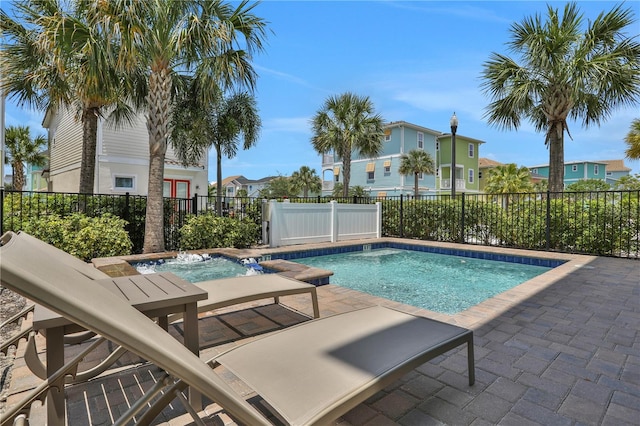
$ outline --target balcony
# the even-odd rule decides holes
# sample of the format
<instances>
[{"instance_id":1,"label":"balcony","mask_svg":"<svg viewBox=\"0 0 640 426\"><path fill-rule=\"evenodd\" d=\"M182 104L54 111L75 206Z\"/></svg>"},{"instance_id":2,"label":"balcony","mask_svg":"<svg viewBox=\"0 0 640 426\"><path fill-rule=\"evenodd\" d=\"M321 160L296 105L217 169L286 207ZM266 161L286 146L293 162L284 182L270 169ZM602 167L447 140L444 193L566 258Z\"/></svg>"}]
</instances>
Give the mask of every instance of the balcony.
<instances>
[{"instance_id":1,"label":"balcony","mask_svg":"<svg viewBox=\"0 0 640 426\"><path fill-rule=\"evenodd\" d=\"M334 157L333 154L324 154L322 157L322 165L323 167L331 165L333 165L334 161Z\"/></svg>"},{"instance_id":2,"label":"balcony","mask_svg":"<svg viewBox=\"0 0 640 426\"><path fill-rule=\"evenodd\" d=\"M443 190L447 190L451 189L451 179L441 179L440 184L440 189ZM466 183L465 179L457 179L455 180L456 186L456 190L465 190L466 188Z\"/></svg>"},{"instance_id":3,"label":"balcony","mask_svg":"<svg viewBox=\"0 0 640 426\"><path fill-rule=\"evenodd\" d=\"M322 190L325 191L333 191L334 187L334 181L323 181L322 184Z\"/></svg>"}]
</instances>

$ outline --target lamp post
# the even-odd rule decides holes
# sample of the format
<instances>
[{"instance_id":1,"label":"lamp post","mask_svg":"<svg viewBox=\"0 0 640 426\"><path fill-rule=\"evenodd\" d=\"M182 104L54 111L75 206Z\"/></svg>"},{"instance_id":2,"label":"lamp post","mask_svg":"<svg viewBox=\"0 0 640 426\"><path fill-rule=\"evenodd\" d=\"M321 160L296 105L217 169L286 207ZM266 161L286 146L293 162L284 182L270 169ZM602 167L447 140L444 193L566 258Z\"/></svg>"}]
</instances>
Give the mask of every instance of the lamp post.
<instances>
[{"instance_id":1,"label":"lamp post","mask_svg":"<svg viewBox=\"0 0 640 426\"><path fill-rule=\"evenodd\" d=\"M458 124L458 120L455 111L450 120L450 124L452 137L451 142L451 170L450 168L451 176L451 199L455 198L456 176L455 177L456 157L456 133Z\"/></svg>"}]
</instances>

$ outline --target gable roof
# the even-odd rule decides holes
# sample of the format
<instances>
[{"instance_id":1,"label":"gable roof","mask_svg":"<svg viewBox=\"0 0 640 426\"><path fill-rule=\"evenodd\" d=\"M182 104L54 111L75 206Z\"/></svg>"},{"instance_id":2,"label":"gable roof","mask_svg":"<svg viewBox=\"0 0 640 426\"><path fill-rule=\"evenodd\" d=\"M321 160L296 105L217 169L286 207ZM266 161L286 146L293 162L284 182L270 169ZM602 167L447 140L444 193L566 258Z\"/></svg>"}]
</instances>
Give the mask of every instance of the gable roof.
<instances>
[{"instance_id":1,"label":"gable roof","mask_svg":"<svg viewBox=\"0 0 640 426\"><path fill-rule=\"evenodd\" d=\"M600 160L600 163L605 163L606 165L606 170L609 172L617 172L615 171L630 172L631 168L625 166L624 164L624 160L622 159L619 159L615 160Z\"/></svg>"},{"instance_id":2,"label":"gable roof","mask_svg":"<svg viewBox=\"0 0 640 426\"><path fill-rule=\"evenodd\" d=\"M482 168L493 167L501 165L503 165L504 164L497 161L488 158L484 158L480 157L478 162L479 166L477 167Z\"/></svg>"}]
</instances>

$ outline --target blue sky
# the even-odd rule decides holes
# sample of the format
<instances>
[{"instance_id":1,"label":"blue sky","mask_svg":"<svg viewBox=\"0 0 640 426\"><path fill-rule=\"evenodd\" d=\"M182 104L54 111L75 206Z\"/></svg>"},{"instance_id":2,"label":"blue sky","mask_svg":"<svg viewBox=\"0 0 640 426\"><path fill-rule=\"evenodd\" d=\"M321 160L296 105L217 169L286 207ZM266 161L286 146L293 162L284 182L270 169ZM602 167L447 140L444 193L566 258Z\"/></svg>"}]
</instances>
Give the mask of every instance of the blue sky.
<instances>
[{"instance_id":1,"label":"blue sky","mask_svg":"<svg viewBox=\"0 0 640 426\"><path fill-rule=\"evenodd\" d=\"M288 176L305 164L321 175L321 160L311 147L311 118L322 106L327 97L350 91L371 99L377 111L387 121L405 121L443 132L449 132L449 120L454 111L459 118L458 134L486 141L480 148L480 156L506 163L529 166L548 163L548 151L544 144L544 135L539 133L526 121L516 133L489 126L483 116L489 100L480 90L482 65L493 52L511 55L506 48L511 24L538 13L545 15L547 3L561 10L566 2L518 1L350 1L267 1L254 8L254 13L268 21L270 31L264 51L254 57L253 64L259 76L255 93L263 125L258 145L230 159L223 159L222 176L241 175L253 179L277 175ZM632 119L640 117L638 107L617 110L602 126L585 129L578 123L568 122L573 141L565 136L565 161L624 159L625 139ZM29 125L34 135L41 131L42 113L18 109L7 99L6 125ZM618 3L606 1L583 1L577 3L587 19L593 20L600 12L612 9ZM640 173L640 161L624 160L633 173ZM624 4L634 9L636 20L640 19L640 2L632 1ZM209 181L215 180L215 156L210 156ZM636 22L635 33L640 35L640 23Z\"/></svg>"}]
</instances>

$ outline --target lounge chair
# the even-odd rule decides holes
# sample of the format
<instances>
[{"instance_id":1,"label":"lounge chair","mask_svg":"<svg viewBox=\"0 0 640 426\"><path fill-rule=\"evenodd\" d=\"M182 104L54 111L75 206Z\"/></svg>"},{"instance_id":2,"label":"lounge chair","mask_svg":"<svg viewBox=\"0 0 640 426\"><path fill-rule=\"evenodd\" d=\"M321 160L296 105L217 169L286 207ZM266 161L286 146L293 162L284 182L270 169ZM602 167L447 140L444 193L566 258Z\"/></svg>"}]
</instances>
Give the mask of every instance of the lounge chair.
<instances>
[{"instance_id":1,"label":"lounge chair","mask_svg":"<svg viewBox=\"0 0 640 426\"><path fill-rule=\"evenodd\" d=\"M208 292L208 299L198 301L198 312L200 313L238 304L270 298L274 298L275 303L279 303L279 298L284 296L307 293L311 296L314 317L319 318L319 309L317 297L316 286L277 274L260 274L262 275L244 276L213 280L194 283L199 287ZM178 316L171 316L168 322L172 322Z\"/></svg>"},{"instance_id":2,"label":"lounge chair","mask_svg":"<svg viewBox=\"0 0 640 426\"><path fill-rule=\"evenodd\" d=\"M279 298L284 296L308 293L311 298L314 318L319 318L319 310L317 298L316 286L277 274L263 274L259 275L246 276L206 281L194 283L199 287L208 292L209 298L198 302L198 313L231 306L237 304L270 298L274 298L275 303L279 303ZM75 257L26 233L19 233L23 244L31 246L33 250L37 250L76 270L91 279L96 280L110 278L107 274ZM175 315L169 318L169 322L179 319L179 315Z\"/></svg>"},{"instance_id":3,"label":"lounge chair","mask_svg":"<svg viewBox=\"0 0 640 426\"><path fill-rule=\"evenodd\" d=\"M124 300L68 265L34 250L21 234L8 233L3 236L3 244L0 248L0 271L3 285L126 348L166 371L186 386L190 386L217 403L232 417L246 425L266 425L271 423L264 415L235 391L212 367L219 365L226 367L253 389L271 406L275 415L286 424L297 425L324 424L334 420L413 368L449 350L466 343L468 352L469 384L474 383L473 332L467 329L381 307L372 307L311 321L274 333L235 348L216 357L207 364ZM146 404L134 404L136 410Z\"/></svg>"}]
</instances>

